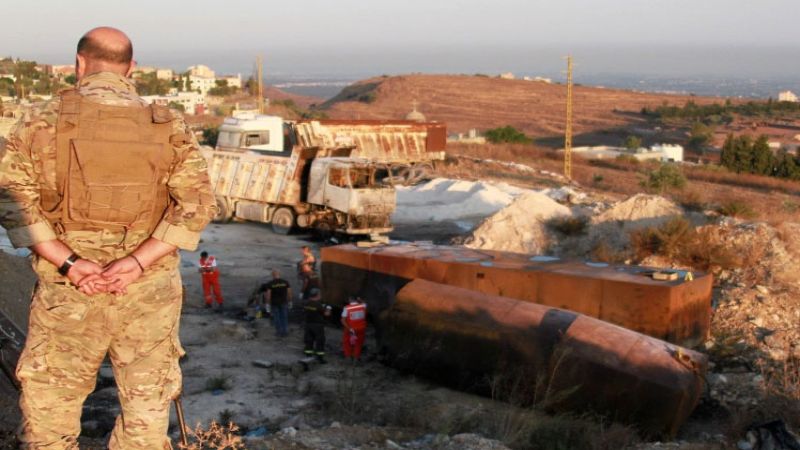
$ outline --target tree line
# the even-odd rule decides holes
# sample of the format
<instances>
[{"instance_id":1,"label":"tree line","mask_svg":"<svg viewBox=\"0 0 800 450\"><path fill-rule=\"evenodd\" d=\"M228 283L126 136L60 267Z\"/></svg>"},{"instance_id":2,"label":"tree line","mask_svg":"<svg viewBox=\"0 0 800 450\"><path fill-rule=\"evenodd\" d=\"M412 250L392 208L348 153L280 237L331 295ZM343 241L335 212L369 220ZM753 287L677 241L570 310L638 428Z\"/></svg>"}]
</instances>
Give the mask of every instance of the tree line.
<instances>
[{"instance_id":1,"label":"tree line","mask_svg":"<svg viewBox=\"0 0 800 450\"><path fill-rule=\"evenodd\" d=\"M796 102L775 101L771 98L764 102L749 101L745 103L735 104L728 100L723 104L715 103L703 105L699 105L689 99L683 107L665 104L655 108L642 107L641 114L661 120L668 119L680 119L694 121L701 121L707 124L725 124L733 122L734 114L751 117L771 117L800 114L800 103Z\"/></svg>"},{"instance_id":2,"label":"tree line","mask_svg":"<svg viewBox=\"0 0 800 450\"><path fill-rule=\"evenodd\" d=\"M754 139L748 135L735 136L730 133L723 144L720 161L721 165L737 173L747 173L772 176L796 180L800 180L800 159L796 156L783 149L774 154L770 148L766 136L762 135Z\"/></svg>"}]
</instances>

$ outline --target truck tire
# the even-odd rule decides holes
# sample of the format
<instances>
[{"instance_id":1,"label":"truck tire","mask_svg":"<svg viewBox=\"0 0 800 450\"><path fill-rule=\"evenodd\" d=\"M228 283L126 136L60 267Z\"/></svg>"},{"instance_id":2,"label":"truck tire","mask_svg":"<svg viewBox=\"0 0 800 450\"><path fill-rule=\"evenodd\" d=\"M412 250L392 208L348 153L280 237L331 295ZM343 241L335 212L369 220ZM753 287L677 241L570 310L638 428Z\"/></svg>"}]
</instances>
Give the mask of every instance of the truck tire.
<instances>
[{"instance_id":1,"label":"truck tire","mask_svg":"<svg viewBox=\"0 0 800 450\"><path fill-rule=\"evenodd\" d=\"M229 201L223 196L215 196L216 204L218 208L217 214L213 217L212 221L215 223L229 223L233 216L233 208Z\"/></svg>"},{"instance_id":2,"label":"truck tire","mask_svg":"<svg viewBox=\"0 0 800 450\"><path fill-rule=\"evenodd\" d=\"M288 235L295 223L295 214L293 210L287 207L283 207L276 210L273 214L271 222L272 229L276 234Z\"/></svg>"}]
</instances>

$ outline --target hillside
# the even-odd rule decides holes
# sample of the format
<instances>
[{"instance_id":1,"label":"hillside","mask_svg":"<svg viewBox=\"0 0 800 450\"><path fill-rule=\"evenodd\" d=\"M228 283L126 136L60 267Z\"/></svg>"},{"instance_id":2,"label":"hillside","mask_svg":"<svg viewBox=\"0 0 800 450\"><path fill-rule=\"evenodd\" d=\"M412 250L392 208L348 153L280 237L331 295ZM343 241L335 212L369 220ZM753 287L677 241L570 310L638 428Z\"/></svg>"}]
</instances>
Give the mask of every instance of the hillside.
<instances>
[{"instance_id":1,"label":"hillside","mask_svg":"<svg viewBox=\"0 0 800 450\"><path fill-rule=\"evenodd\" d=\"M343 90L340 94L320 106L331 118L392 119L403 118L411 109L415 98L419 103L419 109L428 119L445 122L451 132L464 132L471 128L482 130L508 125L516 127L537 138L563 135L565 109L566 87L562 84L461 75L414 75L379 77L361 81ZM644 119L639 113L643 107L655 107L665 103L683 105L690 99L697 103L722 102L720 98L656 94L576 85L574 89L574 129L577 141L581 134L600 132L639 125Z\"/></svg>"}]
</instances>

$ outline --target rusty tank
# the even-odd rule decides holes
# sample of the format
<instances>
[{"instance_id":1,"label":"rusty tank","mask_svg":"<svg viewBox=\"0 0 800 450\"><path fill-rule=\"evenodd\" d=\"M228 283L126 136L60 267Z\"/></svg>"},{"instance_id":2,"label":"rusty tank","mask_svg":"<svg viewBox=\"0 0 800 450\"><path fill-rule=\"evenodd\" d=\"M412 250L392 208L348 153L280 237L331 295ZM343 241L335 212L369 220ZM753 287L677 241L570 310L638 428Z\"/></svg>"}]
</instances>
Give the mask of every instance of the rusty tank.
<instances>
[{"instance_id":1,"label":"rusty tank","mask_svg":"<svg viewBox=\"0 0 800 450\"><path fill-rule=\"evenodd\" d=\"M652 276L660 270L651 267L620 265L496 251L476 250L462 247L404 243L363 247L351 244L323 248L321 269L326 301L344 306L349 295L359 295L366 300L373 316L392 306L397 292L410 281L419 279L470 290L492 296L500 296L576 312L621 326L653 337L684 346L693 346L705 341L709 332L712 276L698 272L673 271L674 279L658 280Z\"/></svg>"},{"instance_id":2,"label":"rusty tank","mask_svg":"<svg viewBox=\"0 0 800 450\"><path fill-rule=\"evenodd\" d=\"M392 306L381 313L383 340L390 364L406 371L436 379L463 389L482 392L523 405L535 405L551 412L597 412L618 421L633 424L646 435L674 435L695 407L703 389L703 377L708 359L702 354L574 312L424 280L413 280L398 291Z\"/></svg>"}]
</instances>

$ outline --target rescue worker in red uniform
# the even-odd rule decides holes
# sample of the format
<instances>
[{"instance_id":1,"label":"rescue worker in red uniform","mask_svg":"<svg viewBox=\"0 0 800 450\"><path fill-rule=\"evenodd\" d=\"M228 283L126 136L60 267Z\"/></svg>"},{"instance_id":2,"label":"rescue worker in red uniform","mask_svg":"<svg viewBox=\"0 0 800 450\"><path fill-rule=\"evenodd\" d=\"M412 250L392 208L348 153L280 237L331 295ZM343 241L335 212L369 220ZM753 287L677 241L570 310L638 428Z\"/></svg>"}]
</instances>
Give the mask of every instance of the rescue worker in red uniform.
<instances>
[{"instance_id":1,"label":"rescue worker in red uniform","mask_svg":"<svg viewBox=\"0 0 800 450\"><path fill-rule=\"evenodd\" d=\"M360 360L362 348L365 339L365 335L367 324L367 305L358 297L350 297L348 305L343 308L341 318L341 322L343 326L343 350L345 358L351 358L355 361Z\"/></svg>"},{"instance_id":2,"label":"rescue worker in red uniform","mask_svg":"<svg viewBox=\"0 0 800 450\"><path fill-rule=\"evenodd\" d=\"M216 259L213 255L209 256L210 255L204 250L201 254L199 271L202 278L202 285L205 301L205 308L212 308L212 292L218 306L222 307L223 303L223 299L219 282L219 271L217 265Z\"/></svg>"}]
</instances>

